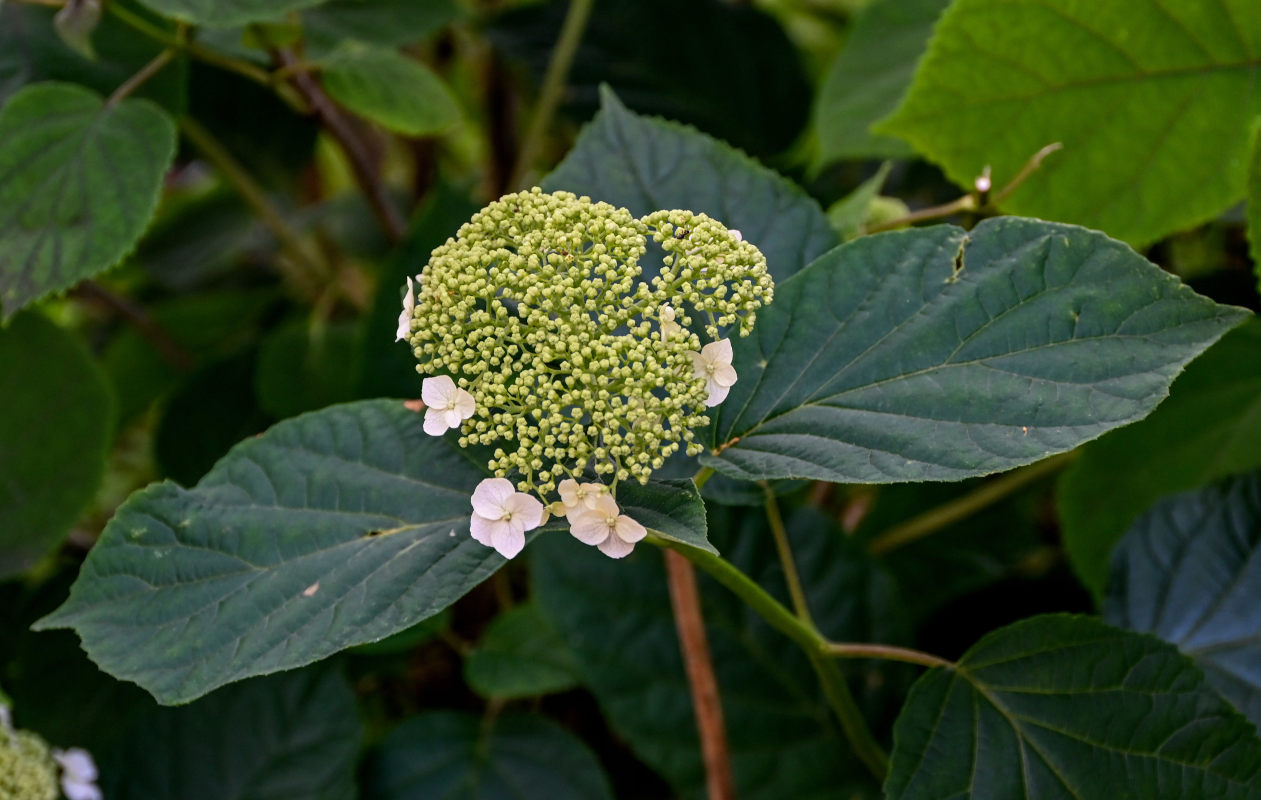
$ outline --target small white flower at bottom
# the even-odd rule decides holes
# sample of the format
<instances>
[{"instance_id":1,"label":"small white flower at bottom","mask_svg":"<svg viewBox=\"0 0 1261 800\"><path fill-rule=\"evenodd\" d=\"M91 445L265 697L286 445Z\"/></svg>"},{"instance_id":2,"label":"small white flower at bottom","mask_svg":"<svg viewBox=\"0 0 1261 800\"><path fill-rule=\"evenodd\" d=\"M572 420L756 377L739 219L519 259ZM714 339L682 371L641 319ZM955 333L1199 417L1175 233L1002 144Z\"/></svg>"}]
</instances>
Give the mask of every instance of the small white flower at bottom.
<instances>
[{"instance_id":1,"label":"small white flower at bottom","mask_svg":"<svg viewBox=\"0 0 1261 800\"><path fill-rule=\"evenodd\" d=\"M596 546L606 555L613 558L622 558L632 552L634 545L646 536L647 531L640 523L621 513L614 499L607 495L600 495L591 507L570 514L570 534L583 543Z\"/></svg>"},{"instance_id":2,"label":"small white flower at bottom","mask_svg":"<svg viewBox=\"0 0 1261 800\"><path fill-rule=\"evenodd\" d=\"M506 558L512 558L522 550L525 543L524 533L543 524L546 512L542 503L533 496L515 491L512 481L502 478L488 478L479 483L470 499L474 512L471 518L471 533L474 539L482 544L493 548Z\"/></svg>"},{"instance_id":3,"label":"small white flower at bottom","mask_svg":"<svg viewBox=\"0 0 1261 800\"><path fill-rule=\"evenodd\" d=\"M557 516L566 516L577 511L594 508L595 501L604 494L605 488L602 484L591 482L579 484L575 479L565 479L560 482L557 488L560 495L563 512L557 513Z\"/></svg>"},{"instance_id":4,"label":"small white flower at bottom","mask_svg":"<svg viewBox=\"0 0 1261 800\"><path fill-rule=\"evenodd\" d=\"M422 399L427 407L423 427L428 435L441 436L449 429L460 427L463 421L473 416L476 406L474 397L467 391L457 387L451 377L443 375L424 379L422 383Z\"/></svg>"},{"instance_id":5,"label":"small white flower at bottom","mask_svg":"<svg viewBox=\"0 0 1261 800\"><path fill-rule=\"evenodd\" d=\"M732 346L729 339L721 339L705 345L699 353L691 352L696 376L706 380L706 387L709 394L705 402L708 407L716 406L725 400L731 387L737 380L737 374L731 364L733 356Z\"/></svg>"},{"instance_id":6,"label":"small white flower at bottom","mask_svg":"<svg viewBox=\"0 0 1261 800\"><path fill-rule=\"evenodd\" d=\"M90 754L81 748L71 748L67 750L53 750L52 755L61 768L61 784L63 792L68 800L102 800L103 795L96 783L98 776L97 768Z\"/></svg>"},{"instance_id":7,"label":"small white flower at bottom","mask_svg":"<svg viewBox=\"0 0 1261 800\"><path fill-rule=\"evenodd\" d=\"M407 292L403 300L403 310L399 317L396 335L396 342L405 339L411 332L410 327L414 309L414 288L412 278L408 276L407 280Z\"/></svg>"}]
</instances>

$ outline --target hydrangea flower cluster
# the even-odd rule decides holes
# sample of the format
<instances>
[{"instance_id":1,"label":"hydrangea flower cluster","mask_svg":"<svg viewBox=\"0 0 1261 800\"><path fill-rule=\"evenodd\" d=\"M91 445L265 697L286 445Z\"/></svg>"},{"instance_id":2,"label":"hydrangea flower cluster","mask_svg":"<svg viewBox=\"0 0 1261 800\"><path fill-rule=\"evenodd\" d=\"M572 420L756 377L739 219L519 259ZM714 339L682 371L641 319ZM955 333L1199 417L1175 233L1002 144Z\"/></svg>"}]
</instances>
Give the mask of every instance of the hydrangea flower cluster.
<instances>
[{"instance_id":1,"label":"hydrangea flower cluster","mask_svg":"<svg viewBox=\"0 0 1261 800\"><path fill-rule=\"evenodd\" d=\"M709 423L704 410L721 402L737 379L727 332L750 333L759 308L771 301L774 289L762 252L713 218L688 211L658 211L637 220L629 211L565 192L545 193L538 188L505 196L485 207L436 250L415 283L409 278L397 335L411 346L424 375L425 431L436 436L457 428L460 446L493 446L488 468L497 476L482 483L473 497L472 534L510 558L524 545L524 532L544 523L550 514L568 516L573 535L614 557L625 556L647 531L619 511L615 499L617 482L632 479L642 483L675 452L700 453L693 431ZM650 238L661 250L658 274L646 276L639 262L648 252Z\"/></svg>"},{"instance_id":2,"label":"hydrangea flower cluster","mask_svg":"<svg viewBox=\"0 0 1261 800\"><path fill-rule=\"evenodd\" d=\"M75 748L65 751L53 749L40 737L32 732L14 729L8 707L0 705L0 800L56 800L60 795L58 788L58 775L59 771L61 791L68 800L101 800L103 794L96 784L97 770L94 761L85 750Z\"/></svg>"}]
</instances>

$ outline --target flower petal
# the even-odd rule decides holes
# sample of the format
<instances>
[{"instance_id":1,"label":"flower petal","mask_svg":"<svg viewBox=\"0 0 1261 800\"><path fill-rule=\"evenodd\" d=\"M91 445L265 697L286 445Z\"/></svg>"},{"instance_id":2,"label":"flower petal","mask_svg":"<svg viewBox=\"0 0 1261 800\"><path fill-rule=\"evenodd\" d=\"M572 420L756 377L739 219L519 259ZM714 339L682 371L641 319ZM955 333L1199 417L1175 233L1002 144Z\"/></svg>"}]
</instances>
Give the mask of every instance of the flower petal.
<instances>
[{"instance_id":1,"label":"flower petal","mask_svg":"<svg viewBox=\"0 0 1261 800\"><path fill-rule=\"evenodd\" d=\"M702 378L707 378L709 362L706 360L705 356L700 353L690 350L688 354L691 358L693 363L695 376Z\"/></svg>"},{"instance_id":2,"label":"flower petal","mask_svg":"<svg viewBox=\"0 0 1261 800\"><path fill-rule=\"evenodd\" d=\"M504 524L502 528L496 529L492 534L492 546L505 558L510 559L522 551L525 544L524 532L514 529L511 525Z\"/></svg>"},{"instance_id":3,"label":"flower petal","mask_svg":"<svg viewBox=\"0 0 1261 800\"><path fill-rule=\"evenodd\" d=\"M511 481L505 478L488 478L481 481L475 489L471 498L472 507L478 514L489 519L498 520L503 517L505 510L505 501L515 493L515 488Z\"/></svg>"},{"instance_id":4,"label":"flower petal","mask_svg":"<svg viewBox=\"0 0 1261 800\"><path fill-rule=\"evenodd\" d=\"M628 543L634 543L640 541L646 537L647 533L645 527L629 516L621 515L617 519L614 531L617 537Z\"/></svg>"},{"instance_id":5,"label":"flower petal","mask_svg":"<svg viewBox=\"0 0 1261 800\"><path fill-rule=\"evenodd\" d=\"M706 407L713 407L722 403L727 397L731 387L720 386L713 382L709 382L707 386L709 394L705 402Z\"/></svg>"},{"instance_id":6,"label":"flower petal","mask_svg":"<svg viewBox=\"0 0 1261 800\"><path fill-rule=\"evenodd\" d=\"M456 387L451 377L446 375L440 375L423 379L422 385L422 399L427 406L440 409L446 409L449 405L449 399L455 392Z\"/></svg>"},{"instance_id":7,"label":"flower petal","mask_svg":"<svg viewBox=\"0 0 1261 800\"><path fill-rule=\"evenodd\" d=\"M496 526L500 526L504 524L501 520L488 519L476 513L471 516L470 525L470 531L473 538L480 543L487 546L492 546L492 533Z\"/></svg>"},{"instance_id":8,"label":"flower petal","mask_svg":"<svg viewBox=\"0 0 1261 800\"><path fill-rule=\"evenodd\" d=\"M717 363L730 364L733 357L732 345L729 339L724 338L710 343L706 345L702 348L702 355L709 362L717 364Z\"/></svg>"},{"instance_id":9,"label":"flower petal","mask_svg":"<svg viewBox=\"0 0 1261 800\"><path fill-rule=\"evenodd\" d=\"M592 501L588 503L591 513L599 514L606 518L611 518L616 517L619 513L619 508L612 496L602 493Z\"/></svg>"},{"instance_id":10,"label":"flower petal","mask_svg":"<svg viewBox=\"0 0 1261 800\"><path fill-rule=\"evenodd\" d=\"M580 502L579 491L579 483L570 477L561 481L557 487L561 498L561 502L568 508L572 508L578 506Z\"/></svg>"},{"instance_id":11,"label":"flower petal","mask_svg":"<svg viewBox=\"0 0 1261 800\"><path fill-rule=\"evenodd\" d=\"M475 399L472 394L465 390L457 388L455 397L454 408L458 413L462 420L470 418L475 414L476 408L476 404Z\"/></svg>"},{"instance_id":12,"label":"flower petal","mask_svg":"<svg viewBox=\"0 0 1261 800\"><path fill-rule=\"evenodd\" d=\"M611 558L618 559L622 558L630 554L634 548L634 544L627 542L616 536L609 536L605 541L597 545L600 551Z\"/></svg>"},{"instance_id":13,"label":"flower petal","mask_svg":"<svg viewBox=\"0 0 1261 800\"><path fill-rule=\"evenodd\" d=\"M89 752L81 748L71 748L64 750L53 750L52 755L66 775L75 781L84 782L91 782L96 780L98 776L97 768Z\"/></svg>"},{"instance_id":14,"label":"flower petal","mask_svg":"<svg viewBox=\"0 0 1261 800\"><path fill-rule=\"evenodd\" d=\"M441 412L442 417L447 427L452 429L456 429L460 428L463 420L458 410L453 408L448 408Z\"/></svg>"},{"instance_id":15,"label":"flower petal","mask_svg":"<svg viewBox=\"0 0 1261 800\"><path fill-rule=\"evenodd\" d=\"M598 545L610 537L610 531L605 517L591 512L585 512L570 517L570 533L582 543L590 545Z\"/></svg>"},{"instance_id":16,"label":"flower petal","mask_svg":"<svg viewBox=\"0 0 1261 800\"><path fill-rule=\"evenodd\" d=\"M448 429L445 419L445 412L439 410L429 406L425 411L425 416L423 428L426 433L432 436L443 436Z\"/></svg>"},{"instance_id":17,"label":"flower petal","mask_svg":"<svg viewBox=\"0 0 1261 800\"><path fill-rule=\"evenodd\" d=\"M401 341L410 333L410 326L412 315L406 308L400 314L396 334L396 342Z\"/></svg>"},{"instance_id":18,"label":"flower petal","mask_svg":"<svg viewBox=\"0 0 1261 800\"><path fill-rule=\"evenodd\" d=\"M737 374L734 368L729 364L716 364L712 377L712 382L720 386L730 388L737 380Z\"/></svg>"},{"instance_id":19,"label":"flower petal","mask_svg":"<svg viewBox=\"0 0 1261 800\"><path fill-rule=\"evenodd\" d=\"M510 496L504 503L505 510L512 513L512 523L520 521L527 531L538 527L542 524L545 511L543 504L536 498L526 493L517 492Z\"/></svg>"}]
</instances>

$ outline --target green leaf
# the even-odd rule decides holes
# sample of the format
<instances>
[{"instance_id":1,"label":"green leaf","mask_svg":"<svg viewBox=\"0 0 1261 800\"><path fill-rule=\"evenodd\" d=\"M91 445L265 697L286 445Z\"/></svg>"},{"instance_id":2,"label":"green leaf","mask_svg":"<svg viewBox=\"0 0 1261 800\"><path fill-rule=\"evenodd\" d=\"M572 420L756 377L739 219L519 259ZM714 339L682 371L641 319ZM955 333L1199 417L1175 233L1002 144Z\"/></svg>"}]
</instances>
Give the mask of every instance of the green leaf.
<instances>
[{"instance_id":1,"label":"green leaf","mask_svg":"<svg viewBox=\"0 0 1261 800\"><path fill-rule=\"evenodd\" d=\"M805 73L801 52L768 7L722 0L633 0L602 0L596 2L573 59L561 108L575 121L589 121L600 105L600 86L607 83L636 110L686 123L759 157L775 157L792 146L806 124L812 86ZM567 3L522 4L494 18L484 30L491 42L509 59L523 62L537 86L542 84L566 15Z\"/></svg>"},{"instance_id":2,"label":"green leaf","mask_svg":"<svg viewBox=\"0 0 1261 800\"><path fill-rule=\"evenodd\" d=\"M660 554L644 546L617 563L563 536L548 537L535 544L531 562L536 601L574 652L585 685L596 695L606 720L644 762L662 774L682 797L702 797L705 778L690 698ZM875 797L868 773L851 755L825 701L807 658L731 593L703 575L699 579L707 631L722 698L738 797L747 800L780 800L784 798ZM837 640L903 642L908 635L893 583L823 514L806 511L788 518L788 532L811 608L821 631ZM772 540L761 516L741 509L716 513L711 529L726 557L786 604L789 600ZM899 688L898 672L872 662L851 673L853 684L873 716L888 702L868 687Z\"/></svg>"},{"instance_id":3,"label":"green leaf","mask_svg":"<svg viewBox=\"0 0 1261 800\"><path fill-rule=\"evenodd\" d=\"M323 85L333 99L357 115L373 121L394 132L409 136L432 136L447 131L461 120L460 107L443 80L421 63L393 50L352 43L340 48L325 64L322 75Z\"/></svg>"},{"instance_id":4,"label":"green leaf","mask_svg":"<svg viewBox=\"0 0 1261 800\"><path fill-rule=\"evenodd\" d=\"M162 15L195 25L204 25L214 28L225 28L244 25L249 23L275 21L287 12L321 4L325 0L140 0L145 5Z\"/></svg>"},{"instance_id":5,"label":"green leaf","mask_svg":"<svg viewBox=\"0 0 1261 800\"><path fill-rule=\"evenodd\" d=\"M769 269L778 282L788 277L838 242L818 204L790 182L736 150L686 126L653 118L640 117L626 109L609 88L603 87L601 113L582 131L571 153L542 183L546 191L567 190L626 208L639 217L659 209L686 209L706 214L742 232L744 238L758 246L766 256Z\"/></svg>"},{"instance_id":6,"label":"green leaf","mask_svg":"<svg viewBox=\"0 0 1261 800\"><path fill-rule=\"evenodd\" d=\"M1261 606L1261 473L1255 473L1210 487L1164 499L1139 519L1116 548L1103 616L1109 623L1162 637L1193 658L1206 674L1209 683L1256 725L1261 728L1261 619L1256 612Z\"/></svg>"},{"instance_id":7,"label":"green leaf","mask_svg":"<svg viewBox=\"0 0 1261 800\"><path fill-rule=\"evenodd\" d=\"M19 90L0 111L0 315L7 319L22 306L113 266L134 247L153 215L161 191L164 175L174 156L175 128L168 116L146 100L128 100L108 106L93 92L70 84L39 84Z\"/></svg>"},{"instance_id":8,"label":"green leaf","mask_svg":"<svg viewBox=\"0 0 1261 800\"><path fill-rule=\"evenodd\" d=\"M572 653L546 617L531 603L512 609L495 618L476 647L468 655L464 664L465 681L479 694L489 699L517 699L568 690L578 685L577 668Z\"/></svg>"},{"instance_id":9,"label":"green leaf","mask_svg":"<svg viewBox=\"0 0 1261 800\"><path fill-rule=\"evenodd\" d=\"M255 371L255 385L260 408L274 417L283 418L353 399L359 378L359 357L362 351L359 326L354 323L337 323L314 327L304 319L276 328L262 343Z\"/></svg>"},{"instance_id":10,"label":"green leaf","mask_svg":"<svg viewBox=\"0 0 1261 800\"><path fill-rule=\"evenodd\" d=\"M413 0L332 0L302 13L306 43L309 53L318 57L348 39L388 47L397 47L423 39L458 17L461 11L454 0L427 0L420 2Z\"/></svg>"},{"instance_id":11,"label":"green leaf","mask_svg":"<svg viewBox=\"0 0 1261 800\"><path fill-rule=\"evenodd\" d=\"M1220 478L1261 467L1261 372L1261 320L1254 319L1228 334L1187 369L1172 386L1170 398L1143 422L1114 432L1086 446L1060 479L1057 498L1063 538L1073 567L1083 582L1099 597L1103 592L1113 547L1139 515L1162 496L1202 486Z\"/></svg>"},{"instance_id":12,"label":"green leaf","mask_svg":"<svg viewBox=\"0 0 1261 800\"><path fill-rule=\"evenodd\" d=\"M110 674L138 683L164 703L186 702L231 681L307 664L355 644L379 640L445 608L503 564L502 557L467 536L471 492L483 475L451 442L423 434L420 418L396 401L379 400L338 406L289 420L236 447L190 491L166 481L134 494L119 510L88 557L65 605L38 623L39 628L74 627L92 659Z\"/></svg>"},{"instance_id":13,"label":"green leaf","mask_svg":"<svg viewBox=\"0 0 1261 800\"><path fill-rule=\"evenodd\" d=\"M819 149L815 163L816 168L847 158L901 158L911 155L910 148L902 141L869 132L870 126L893 112L905 95L917 65L927 45L936 21L950 0L880 0L865 9L856 19L845 44L828 69L816 99L814 123Z\"/></svg>"},{"instance_id":14,"label":"green leaf","mask_svg":"<svg viewBox=\"0 0 1261 800\"><path fill-rule=\"evenodd\" d=\"M612 800L613 793L598 761L583 743L559 725L539 715L508 715L487 721L478 715L449 711L430 711L411 718L392 731L370 759L366 771L365 800L514 800L530 797L551 800Z\"/></svg>"},{"instance_id":15,"label":"green leaf","mask_svg":"<svg viewBox=\"0 0 1261 800\"><path fill-rule=\"evenodd\" d=\"M54 27L54 8L9 2L0 4L0 105L25 84L43 81L62 81L79 84L106 95L113 91L165 49L163 45L131 28L111 14L104 15L93 37L96 59L89 59L65 45ZM177 58L137 89L135 96L151 99L173 113L183 113L187 103L188 66L185 60ZM126 0L110 0L114 4L141 17L156 28L173 35L175 26L169 21L154 17Z\"/></svg>"},{"instance_id":16,"label":"green leaf","mask_svg":"<svg viewBox=\"0 0 1261 800\"><path fill-rule=\"evenodd\" d=\"M306 800L352 800L357 796L355 772L361 733L354 695L341 677L328 670L311 670L253 680L227 688L184 708L158 709L128 732L110 770L103 767L103 788L113 800L257 800L261 798L302 798Z\"/></svg>"},{"instance_id":17,"label":"green leaf","mask_svg":"<svg viewBox=\"0 0 1261 800\"><path fill-rule=\"evenodd\" d=\"M1119 797L1221 800L1253 798L1261 775L1261 745L1248 722L1213 693L1190 660L1154 637L1114 629L1092 618L1050 614L1029 619L991 633L966 652L956 669L933 668L916 683L898 720L885 793L889 800L920 798L1002 798L1108 800Z\"/></svg>"},{"instance_id":18,"label":"green leaf","mask_svg":"<svg viewBox=\"0 0 1261 800\"><path fill-rule=\"evenodd\" d=\"M1218 305L1198 295L1121 244L1093 231L1035 220L1002 218L984 221L969 233L949 225L865 237L828 253L791 280L777 286L774 304L759 313L755 333L734 343L737 382L725 402L715 409L717 454L702 454L701 462L740 479L796 477L855 483L962 479L1016 467L1071 448L1150 413L1182 367L1246 315L1245 310Z\"/></svg>"},{"instance_id":19,"label":"green leaf","mask_svg":"<svg viewBox=\"0 0 1261 800\"><path fill-rule=\"evenodd\" d=\"M828 220L843 241L849 241L862 235L871 213L872 204L876 201L893 163L886 160L874 175L855 188L852 192L829 207L827 213Z\"/></svg>"},{"instance_id":20,"label":"green leaf","mask_svg":"<svg viewBox=\"0 0 1261 800\"><path fill-rule=\"evenodd\" d=\"M1059 141L1065 148L1042 165L1002 206L1012 213L1079 223L1141 245L1216 216L1243 197L1249 131L1261 105L1261 94L1255 86L1261 64L1261 40L1253 23L1261 14L1261 0L1225 0L1209 3L1170 3L1154 0L1102 4L1088 0L956 0L943 15L903 106L876 131L901 137L943 168L956 183L969 188L986 165L991 165L995 187L1007 184L1038 149Z\"/></svg>"},{"instance_id":21,"label":"green leaf","mask_svg":"<svg viewBox=\"0 0 1261 800\"><path fill-rule=\"evenodd\" d=\"M1249 251L1257 281L1258 292L1261 292L1261 132L1254 137L1247 178L1247 199L1246 216Z\"/></svg>"},{"instance_id":22,"label":"green leaf","mask_svg":"<svg viewBox=\"0 0 1261 800\"><path fill-rule=\"evenodd\" d=\"M22 572L59 545L100 484L113 428L113 398L99 368L76 337L35 312L19 315L8 327L0 330L0 390L4 411L0 416L0 579Z\"/></svg>"},{"instance_id":23,"label":"green leaf","mask_svg":"<svg viewBox=\"0 0 1261 800\"><path fill-rule=\"evenodd\" d=\"M704 503L691 478L690 479L654 480L642 485L634 481L626 481L618 486L617 495L618 504L623 511L658 536L715 554L719 553L708 540Z\"/></svg>"}]
</instances>

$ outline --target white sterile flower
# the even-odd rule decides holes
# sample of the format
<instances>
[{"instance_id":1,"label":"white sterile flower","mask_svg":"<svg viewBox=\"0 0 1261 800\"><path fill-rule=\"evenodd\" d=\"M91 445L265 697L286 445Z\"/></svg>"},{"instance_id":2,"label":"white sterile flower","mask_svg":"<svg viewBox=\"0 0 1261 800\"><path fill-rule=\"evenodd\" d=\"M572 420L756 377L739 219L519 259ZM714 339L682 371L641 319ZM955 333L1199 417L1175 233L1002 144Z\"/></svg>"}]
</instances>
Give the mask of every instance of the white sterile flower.
<instances>
[{"instance_id":1,"label":"white sterile flower","mask_svg":"<svg viewBox=\"0 0 1261 800\"><path fill-rule=\"evenodd\" d=\"M694 352L690 354L694 364L695 374L706 381L706 387L709 393L705 404L709 407L716 406L725 400L731 387L737 380L737 374L731 364L733 356L732 346L729 339L724 338L705 345L700 353Z\"/></svg>"},{"instance_id":2,"label":"white sterile flower","mask_svg":"<svg viewBox=\"0 0 1261 800\"><path fill-rule=\"evenodd\" d=\"M543 504L533 496L516 491L512 482L504 478L489 478L480 482L472 495L471 502L474 512L471 518L471 534L476 541L493 548L506 558L512 558L521 551L525 544L524 533L542 525L546 514Z\"/></svg>"},{"instance_id":3,"label":"white sterile flower","mask_svg":"<svg viewBox=\"0 0 1261 800\"><path fill-rule=\"evenodd\" d=\"M671 336L681 331L681 327L676 321L676 310L670 305L662 305L659 310L660 329L663 340L669 340Z\"/></svg>"},{"instance_id":4,"label":"white sterile flower","mask_svg":"<svg viewBox=\"0 0 1261 800\"><path fill-rule=\"evenodd\" d=\"M424 379L422 383L422 399L427 407L423 426L425 432L434 436L442 436L448 429L460 427L463 421L473 416L476 406L475 398L468 392L457 387L451 377L443 375Z\"/></svg>"},{"instance_id":5,"label":"white sterile flower","mask_svg":"<svg viewBox=\"0 0 1261 800\"><path fill-rule=\"evenodd\" d=\"M407 277L407 291L403 301L403 309L399 317L396 335L396 342L402 340L411 334L411 329L410 327L415 305L414 290L413 281L411 277Z\"/></svg>"},{"instance_id":6,"label":"white sterile flower","mask_svg":"<svg viewBox=\"0 0 1261 800\"><path fill-rule=\"evenodd\" d=\"M81 748L71 748L67 750L53 750L52 755L61 768L61 787L68 800L102 800L102 793L96 782L98 775L97 768L90 754Z\"/></svg>"},{"instance_id":7,"label":"white sterile flower","mask_svg":"<svg viewBox=\"0 0 1261 800\"><path fill-rule=\"evenodd\" d=\"M599 495L591 508L578 510L570 514L570 529L573 536L583 543L596 546L606 555L613 558L623 558L631 552L635 544L646 536L647 531L640 523L621 513L614 499L608 495Z\"/></svg>"},{"instance_id":8,"label":"white sterile flower","mask_svg":"<svg viewBox=\"0 0 1261 800\"><path fill-rule=\"evenodd\" d=\"M589 482L580 484L572 479L564 479L557 487L566 515L584 510L593 509L598 498L604 495L605 488L602 484Z\"/></svg>"},{"instance_id":9,"label":"white sterile flower","mask_svg":"<svg viewBox=\"0 0 1261 800\"><path fill-rule=\"evenodd\" d=\"M735 241L740 242L743 240L742 233L737 229L729 229L729 232L735 240Z\"/></svg>"}]
</instances>

